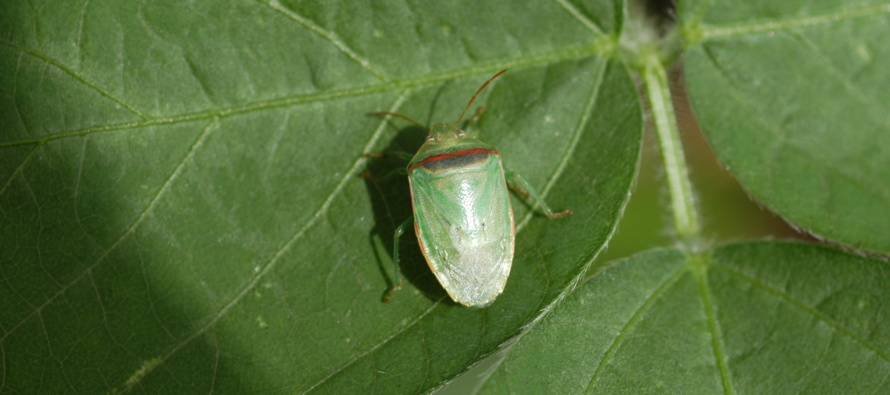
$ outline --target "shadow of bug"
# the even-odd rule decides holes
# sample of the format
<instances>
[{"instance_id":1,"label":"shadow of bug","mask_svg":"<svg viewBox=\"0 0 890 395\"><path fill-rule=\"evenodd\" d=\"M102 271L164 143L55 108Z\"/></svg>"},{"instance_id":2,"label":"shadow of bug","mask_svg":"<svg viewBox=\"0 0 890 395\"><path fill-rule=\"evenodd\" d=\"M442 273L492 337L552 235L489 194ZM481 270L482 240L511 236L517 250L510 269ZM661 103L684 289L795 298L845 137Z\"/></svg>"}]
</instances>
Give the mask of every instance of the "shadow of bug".
<instances>
[{"instance_id":1,"label":"shadow of bug","mask_svg":"<svg viewBox=\"0 0 890 395\"><path fill-rule=\"evenodd\" d=\"M456 305L448 296L433 274L421 252L413 227L405 231L400 240L399 252L393 251L394 233L397 227L413 214L409 182L404 171L408 163L406 159L390 153L405 153L413 155L423 143L429 130L415 126L409 126L400 130L387 146L379 151L382 157L369 157L363 177L372 206L374 222L374 226L368 236L382 277L387 280L381 288L381 298L382 302L394 285L395 277L393 264L394 254L398 253L400 258L400 269L404 289L408 282L431 300ZM401 294L396 293L395 299Z\"/></svg>"}]
</instances>

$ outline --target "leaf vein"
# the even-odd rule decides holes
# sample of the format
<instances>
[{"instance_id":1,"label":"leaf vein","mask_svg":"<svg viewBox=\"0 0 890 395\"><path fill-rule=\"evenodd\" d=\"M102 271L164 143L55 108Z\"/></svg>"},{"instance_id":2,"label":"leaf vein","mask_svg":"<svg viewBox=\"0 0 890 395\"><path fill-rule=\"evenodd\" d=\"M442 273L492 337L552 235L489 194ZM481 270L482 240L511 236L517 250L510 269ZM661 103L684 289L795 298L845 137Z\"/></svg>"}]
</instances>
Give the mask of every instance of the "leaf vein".
<instances>
[{"instance_id":1,"label":"leaf vein","mask_svg":"<svg viewBox=\"0 0 890 395\"><path fill-rule=\"evenodd\" d=\"M0 342L0 392L4 392L6 381L7 374L6 353L5 348L2 342Z\"/></svg>"},{"instance_id":2,"label":"leaf vein","mask_svg":"<svg viewBox=\"0 0 890 395\"><path fill-rule=\"evenodd\" d=\"M856 174L849 174L842 168L838 168L830 162L826 162L825 158L817 158L808 150L797 145L786 137L787 131L772 122L774 120L764 117L755 117L750 119L778 137L771 144L770 150L776 150L773 159L777 157L782 145L795 149L820 168L832 171L841 177L860 187L861 190L879 198L886 204L890 206L890 197L886 197L884 192L878 189L884 186L883 184L859 179ZM746 98L738 93L740 89L726 89L726 94L738 104L754 109L758 109L758 103ZM726 81L728 85L733 85L733 79L710 52L705 51L714 67ZM761 114L767 114L763 111L757 110Z\"/></svg>"},{"instance_id":3,"label":"leaf vein","mask_svg":"<svg viewBox=\"0 0 890 395\"><path fill-rule=\"evenodd\" d=\"M80 67L84 62L84 54L82 50L83 46L84 32L84 26L86 18L86 13L87 9L91 2L86 0L81 8L78 23L77 31L75 35L75 47L78 51L78 61L77 66Z\"/></svg>"},{"instance_id":4,"label":"leaf vein","mask_svg":"<svg viewBox=\"0 0 890 395\"><path fill-rule=\"evenodd\" d=\"M864 192L872 196L889 208L890 208L890 200L885 191L876 189L886 185L877 185L881 183L875 183L868 180L861 180L854 175L848 173L841 168L834 166L826 166L826 162L824 158L817 157L812 152L800 147L791 140L785 140L781 142L789 148L798 152L814 165L823 166L827 171L835 173L841 178L845 179L856 185Z\"/></svg>"},{"instance_id":5,"label":"leaf vein","mask_svg":"<svg viewBox=\"0 0 890 395\"><path fill-rule=\"evenodd\" d=\"M36 315L39 315L43 309L49 305L76 284L86 277L118 247L147 217L149 213L169 188L172 183L179 175L198 149L202 146L210 131L218 125L218 120L213 121L202 132L192 145L189 150L155 195L133 222L114 243L79 275L48 298L30 314L14 326L0 338L0 343L4 342L7 338L26 322Z\"/></svg>"},{"instance_id":6,"label":"leaf vein","mask_svg":"<svg viewBox=\"0 0 890 395\"><path fill-rule=\"evenodd\" d=\"M594 385L605 368L607 363L618 349L628 335L631 329L642 319L644 314L652 307L659 298L685 274L688 272L688 267L682 265L678 265L674 272L661 283L645 300L637 309L621 329L610 346L603 355L586 388L585 393L592 393Z\"/></svg>"},{"instance_id":7,"label":"leaf vein","mask_svg":"<svg viewBox=\"0 0 890 395\"><path fill-rule=\"evenodd\" d=\"M718 368L724 393L729 394L733 393L732 379L727 364L727 357L724 349L724 345L715 311L712 292L709 286L706 269L711 262L710 257L703 255L694 255L689 257L690 264L694 267L695 279L698 284L702 305L711 337L711 341L715 362Z\"/></svg>"},{"instance_id":8,"label":"leaf vein","mask_svg":"<svg viewBox=\"0 0 890 395\"><path fill-rule=\"evenodd\" d=\"M13 87L10 96L12 102L12 106L15 111L16 118L21 124L26 135L31 135L32 133L22 113L19 102L17 99L18 89L19 72L22 68L21 62L25 55L23 51L19 56L17 60L15 71L13 78Z\"/></svg>"},{"instance_id":9,"label":"leaf vein","mask_svg":"<svg viewBox=\"0 0 890 395\"><path fill-rule=\"evenodd\" d=\"M310 31L329 41L333 45L351 59L380 79L385 81L389 79L388 76L371 65L370 61L360 56L353 50L334 33L326 30L294 11L281 5L277 0L256 0L263 4L299 23Z\"/></svg>"},{"instance_id":10,"label":"leaf vein","mask_svg":"<svg viewBox=\"0 0 890 395\"><path fill-rule=\"evenodd\" d=\"M576 19L583 25L590 30L598 35L603 35L603 29L586 16L581 13L578 9L566 0L556 0L557 3L566 11Z\"/></svg>"},{"instance_id":11,"label":"leaf vein","mask_svg":"<svg viewBox=\"0 0 890 395\"><path fill-rule=\"evenodd\" d=\"M340 90L298 95L250 103L245 105L153 118L135 122L127 122L116 124L100 125L58 133L37 138L0 143L0 148L6 147L40 143L47 141L96 133L143 128L149 126L168 125L213 118L223 118L228 116L296 105L312 102L318 102L347 97L353 97L389 91L434 85L441 82L481 74L489 74L507 68L523 68L540 64L586 57L599 54L596 48L585 46L543 54L538 56L516 59L419 77L397 81L388 81L378 84Z\"/></svg>"},{"instance_id":12,"label":"leaf vein","mask_svg":"<svg viewBox=\"0 0 890 395\"><path fill-rule=\"evenodd\" d=\"M875 104L880 100L869 99L862 91L859 86L854 85L850 80L840 72L834 62L811 40L802 35L796 35L797 38L818 57L825 69L845 88L847 92L859 102L861 106L867 108L870 115L888 129L890 129L890 122L886 118L886 108Z\"/></svg>"},{"instance_id":13,"label":"leaf vein","mask_svg":"<svg viewBox=\"0 0 890 395\"><path fill-rule=\"evenodd\" d=\"M26 165L31 159L42 145L43 144L38 143L33 145L35 146L32 149L25 157L19 165L11 174L2 187L0 187L0 195L1 197L17 175L21 174L23 170Z\"/></svg>"},{"instance_id":14,"label":"leaf vein","mask_svg":"<svg viewBox=\"0 0 890 395\"><path fill-rule=\"evenodd\" d=\"M703 26L702 32L705 40L748 35L759 33L804 28L851 19L872 16L882 13L890 13L890 3L881 5L860 7L824 14L756 23L729 25L721 27L715 26Z\"/></svg>"},{"instance_id":15,"label":"leaf vein","mask_svg":"<svg viewBox=\"0 0 890 395\"><path fill-rule=\"evenodd\" d=\"M584 129L591 117L603 83L607 62L604 58L599 58L595 67L597 70L594 85L587 102L583 113L573 132L572 138L565 152L560 159L560 162L551 174L540 194L542 198L545 198L563 173L581 140ZM530 220L534 213L534 209L539 205L536 201L529 211L523 218L516 227L516 232L519 233L526 225Z\"/></svg>"},{"instance_id":16,"label":"leaf vein","mask_svg":"<svg viewBox=\"0 0 890 395\"><path fill-rule=\"evenodd\" d=\"M447 296L444 296L432 304L424 311L413 320L388 337L384 339L379 343L365 351L335 370L325 377L301 393L307 393L313 390L322 384L343 371L350 366L361 359L372 354L375 351L418 323L427 315L433 311L436 307L440 306L442 301Z\"/></svg>"},{"instance_id":17,"label":"leaf vein","mask_svg":"<svg viewBox=\"0 0 890 395\"><path fill-rule=\"evenodd\" d=\"M538 310L537 316L527 320L529 322L521 327L517 334L502 345L503 349L517 342L534 327L556 307L568 294L572 290L579 284L593 263L602 251L605 243L600 248L588 256L580 259L583 263L583 269L579 271L578 275L573 279L569 283L551 303ZM618 228L618 221L614 221L605 236L606 240L612 239ZM599 91L604 76L605 68L600 71L599 83L595 85L594 90ZM628 194L619 208L619 212L623 213L630 199ZM639 159L642 153L642 144L637 153L636 167L640 163ZM496 365L500 365L506 357L500 360ZM595 93L591 98L597 97L600 93ZM487 381L493 375L490 375L484 379ZM617 218L621 218L620 214Z\"/></svg>"},{"instance_id":18,"label":"leaf vein","mask_svg":"<svg viewBox=\"0 0 890 395\"><path fill-rule=\"evenodd\" d=\"M784 291L773 287L769 285L732 268L723 265L717 262L712 262L711 265L719 268L730 274L781 298L792 306L796 307L810 314L814 317L824 322L839 332L860 344L864 347L890 363L890 352L883 350L880 346L873 344L838 322L834 320L826 314L821 312L816 308L807 304Z\"/></svg>"},{"instance_id":19,"label":"leaf vein","mask_svg":"<svg viewBox=\"0 0 890 395\"><path fill-rule=\"evenodd\" d=\"M115 96L108 91L89 79L58 61L40 52L17 45L5 39L0 38L0 44L4 44L10 47L32 56L54 67L95 91L105 97L118 104L143 119L150 119L151 117L130 104Z\"/></svg>"},{"instance_id":20,"label":"leaf vein","mask_svg":"<svg viewBox=\"0 0 890 395\"><path fill-rule=\"evenodd\" d=\"M295 245L316 222L326 214L332 203L358 171L367 158L359 157L343 175L338 183L308 221L286 242L275 253L263 266L261 270L226 304L203 326L173 347L167 354L159 358L159 362L138 379L127 383L123 392L135 385L153 371L155 367L161 365L174 354L213 327L237 304L269 273L276 267L281 257ZM363 148L363 152L371 151L385 131L386 120L381 120L377 128ZM392 111L396 111L408 96L410 91L406 89L396 100L392 106Z\"/></svg>"},{"instance_id":21,"label":"leaf vein","mask_svg":"<svg viewBox=\"0 0 890 395\"><path fill-rule=\"evenodd\" d=\"M73 208L75 221L83 233L97 248L101 249L101 245L90 233L84 226L83 222L80 217L79 208L79 204L81 189L81 182L83 178L84 163L86 154L87 138L85 137L82 142L80 152L80 158L77 165L77 168L75 184L72 192L73 198Z\"/></svg>"},{"instance_id":22,"label":"leaf vein","mask_svg":"<svg viewBox=\"0 0 890 395\"><path fill-rule=\"evenodd\" d=\"M878 394L882 387L883 389L884 387L884 383L886 383L890 377L890 373L886 374L885 373L883 380L879 383L880 384L875 386L875 390L871 393L874 394ZM1 387L0 387L1 390L3 388Z\"/></svg>"}]
</instances>

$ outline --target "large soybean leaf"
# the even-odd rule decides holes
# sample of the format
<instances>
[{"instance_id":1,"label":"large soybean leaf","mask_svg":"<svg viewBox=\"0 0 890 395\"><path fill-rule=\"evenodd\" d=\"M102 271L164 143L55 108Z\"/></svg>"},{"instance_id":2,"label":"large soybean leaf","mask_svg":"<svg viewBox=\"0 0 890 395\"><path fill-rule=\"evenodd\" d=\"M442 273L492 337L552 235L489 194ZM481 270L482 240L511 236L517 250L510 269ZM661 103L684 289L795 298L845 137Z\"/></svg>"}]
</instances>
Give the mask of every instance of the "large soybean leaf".
<instances>
[{"instance_id":1,"label":"large soybean leaf","mask_svg":"<svg viewBox=\"0 0 890 395\"><path fill-rule=\"evenodd\" d=\"M799 227L822 237L858 248L886 254L890 253L890 118L890 76L886 66L890 61L890 1L794 1L732 2L684 1L679 4L680 28L691 42L685 61L685 76L693 108L716 153L755 198Z\"/></svg>"},{"instance_id":2,"label":"large soybean leaf","mask_svg":"<svg viewBox=\"0 0 890 395\"><path fill-rule=\"evenodd\" d=\"M753 242L722 246L698 256L688 256L677 250L652 250L622 261L592 277L517 343L486 384L483 393L829 393L886 393L890 388L890 318L886 313L886 303L890 298L890 266L886 263L819 246L779 242Z\"/></svg>"},{"instance_id":3,"label":"large soybean leaf","mask_svg":"<svg viewBox=\"0 0 890 395\"><path fill-rule=\"evenodd\" d=\"M0 2L0 298L0 392L51 393L135 391L153 393L421 392L431 389L493 351L547 311L582 276L613 231L636 173L641 138L641 116L635 86L623 67L601 55L620 27L611 2L540 2L519 7L509 2L313 2L271 1L123 2L96 1ZM359 177L365 171L380 175L403 163L369 162L361 154L390 150L416 150L425 132L404 122L364 116L369 111L397 111L425 123L454 120L478 85L501 68L511 69L476 100L489 108L479 123L482 138L500 149L506 165L524 175L556 209L573 209L573 217L551 221L533 213L522 199L513 200L518 225L516 258L506 292L487 310L454 305L431 276L412 236L405 239L400 252L407 286L387 305L380 300L391 279L392 231L411 211L406 180L378 184Z\"/></svg>"}]
</instances>

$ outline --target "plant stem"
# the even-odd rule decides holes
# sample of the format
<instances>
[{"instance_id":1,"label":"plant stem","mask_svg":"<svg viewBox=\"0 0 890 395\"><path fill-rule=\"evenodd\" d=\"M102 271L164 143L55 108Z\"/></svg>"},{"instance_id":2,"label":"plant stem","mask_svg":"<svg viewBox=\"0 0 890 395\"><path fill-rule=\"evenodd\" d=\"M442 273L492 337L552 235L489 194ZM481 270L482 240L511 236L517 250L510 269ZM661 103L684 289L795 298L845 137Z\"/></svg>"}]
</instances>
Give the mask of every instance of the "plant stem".
<instances>
[{"instance_id":1,"label":"plant stem","mask_svg":"<svg viewBox=\"0 0 890 395\"><path fill-rule=\"evenodd\" d=\"M685 244L697 242L700 230L700 225L691 184L689 179L682 145L671 99L671 95L666 72L659 58L653 55L647 59L641 73L644 83L655 129L658 139L666 173L674 224L674 229L679 240Z\"/></svg>"}]
</instances>

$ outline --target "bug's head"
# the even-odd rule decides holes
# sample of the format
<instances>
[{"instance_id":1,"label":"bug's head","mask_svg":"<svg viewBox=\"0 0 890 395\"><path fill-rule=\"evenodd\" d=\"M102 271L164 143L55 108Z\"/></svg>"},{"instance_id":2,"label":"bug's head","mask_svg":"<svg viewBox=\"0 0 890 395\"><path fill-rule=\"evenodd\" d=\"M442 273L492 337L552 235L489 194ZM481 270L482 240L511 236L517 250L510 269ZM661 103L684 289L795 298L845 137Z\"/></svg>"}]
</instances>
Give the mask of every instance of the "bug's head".
<instances>
[{"instance_id":1,"label":"bug's head","mask_svg":"<svg viewBox=\"0 0 890 395\"><path fill-rule=\"evenodd\" d=\"M434 124L431 129L426 141L447 141L467 136L467 133L462 130L458 126L469 108L480 92L484 90L489 83L507 71L505 69L500 71L486 81L475 93L468 102L455 123L442 123ZM424 129L423 125L404 115L392 112L374 112L367 114L373 116L392 116L401 118Z\"/></svg>"},{"instance_id":2,"label":"bug's head","mask_svg":"<svg viewBox=\"0 0 890 395\"><path fill-rule=\"evenodd\" d=\"M443 141L452 140L461 137L466 136L466 133L455 124L447 123L439 123L433 125L427 138L427 141L433 140L438 141Z\"/></svg>"}]
</instances>

